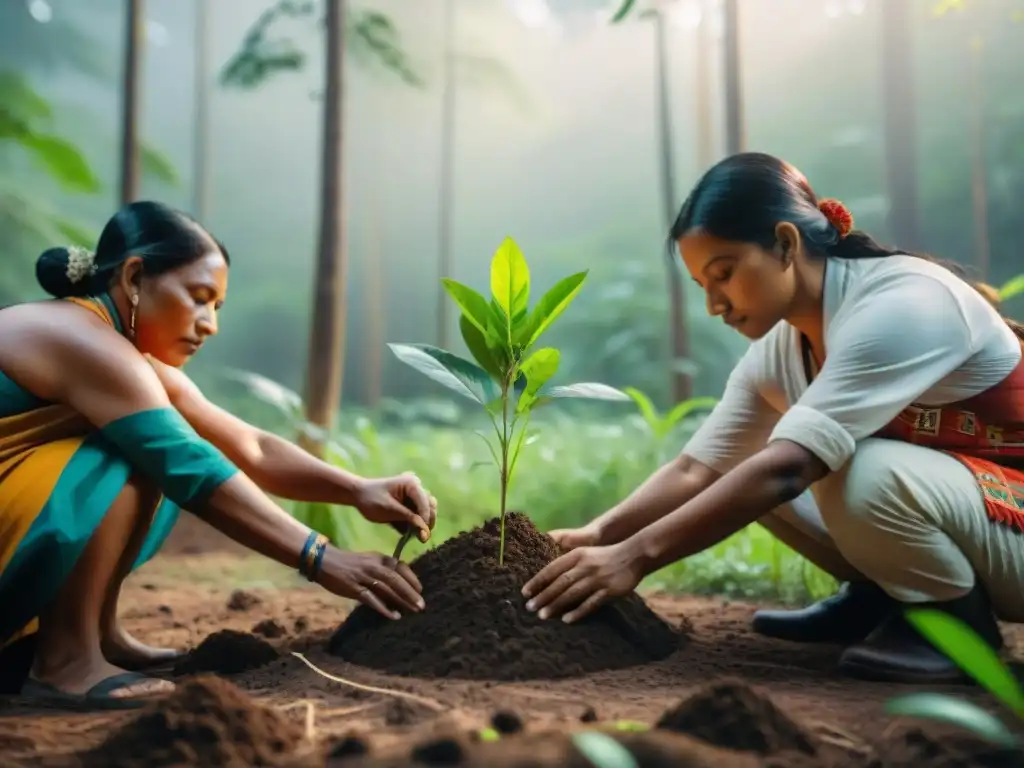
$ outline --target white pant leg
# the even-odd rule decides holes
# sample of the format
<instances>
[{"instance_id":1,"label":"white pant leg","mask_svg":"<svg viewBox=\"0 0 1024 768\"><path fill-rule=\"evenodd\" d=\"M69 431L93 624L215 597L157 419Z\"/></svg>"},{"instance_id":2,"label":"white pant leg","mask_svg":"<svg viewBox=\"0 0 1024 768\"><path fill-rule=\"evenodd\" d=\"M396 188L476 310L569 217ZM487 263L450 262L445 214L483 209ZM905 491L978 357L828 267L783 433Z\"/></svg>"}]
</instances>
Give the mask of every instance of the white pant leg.
<instances>
[{"instance_id":1,"label":"white pant leg","mask_svg":"<svg viewBox=\"0 0 1024 768\"><path fill-rule=\"evenodd\" d=\"M986 513L980 489L970 469L952 457L931 449L891 440L869 439L860 443L854 456L843 469L818 482L813 489L827 532L845 560L896 599L908 603L949 600L966 594L975 584L975 572L986 586L996 614L1008 621L1024 622L1024 533L992 521Z\"/></svg>"},{"instance_id":2,"label":"white pant leg","mask_svg":"<svg viewBox=\"0 0 1024 768\"><path fill-rule=\"evenodd\" d=\"M806 491L791 502L781 505L757 521L778 539L821 569L840 581L862 581L866 579L840 553L828 532L812 492Z\"/></svg>"}]
</instances>

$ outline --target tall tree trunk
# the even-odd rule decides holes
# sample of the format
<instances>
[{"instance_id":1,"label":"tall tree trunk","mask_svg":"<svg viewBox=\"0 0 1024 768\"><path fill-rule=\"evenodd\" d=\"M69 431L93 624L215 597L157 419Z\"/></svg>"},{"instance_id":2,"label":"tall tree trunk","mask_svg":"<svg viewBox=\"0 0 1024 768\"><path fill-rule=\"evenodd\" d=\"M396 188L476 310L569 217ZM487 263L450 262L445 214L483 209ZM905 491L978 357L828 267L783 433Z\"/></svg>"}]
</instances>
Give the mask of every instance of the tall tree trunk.
<instances>
[{"instance_id":1,"label":"tall tree trunk","mask_svg":"<svg viewBox=\"0 0 1024 768\"><path fill-rule=\"evenodd\" d=\"M321 201L318 254L315 277L311 331L308 349L306 396L307 418L313 425L327 430L331 427L341 399L345 346L345 283L347 275L347 226L344 187L344 74L346 27L346 0L326 0L326 47L325 96L323 106ZM318 451L322 447L308 439L305 443L308 450Z\"/></svg>"},{"instance_id":2,"label":"tall tree trunk","mask_svg":"<svg viewBox=\"0 0 1024 768\"><path fill-rule=\"evenodd\" d=\"M920 247L918 199L915 86L914 82L912 16L914 4L909 0L886 0L882 5L882 60L883 98L885 117L885 158L889 203L889 230L897 247L914 250Z\"/></svg>"},{"instance_id":3,"label":"tall tree trunk","mask_svg":"<svg viewBox=\"0 0 1024 768\"><path fill-rule=\"evenodd\" d=\"M143 0L126 0L125 29L122 90L121 163L120 200L123 205L139 199L140 185L140 156L138 134L141 82L141 58L145 40L145 12Z\"/></svg>"},{"instance_id":4,"label":"tall tree trunk","mask_svg":"<svg viewBox=\"0 0 1024 768\"><path fill-rule=\"evenodd\" d=\"M723 64L724 70L726 155L731 155L743 152L746 146L744 108L742 88L741 65L739 0L724 0L723 12L724 26Z\"/></svg>"},{"instance_id":5,"label":"tall tree trunk","mask_svg":"<svg viewBox=\"0 0 1024 768\"><path fill-rule=\"evenodd\" d=\"M668 47L664 4L660 4L654 15L657 100L656 104L659 133L659 157L664 215L667 229L671 227L676 215L676 198L671 111L671 101L669 89ZM666 264L670 306L671 390L672 401L677 403L690 398L692 391L692 378L689 373L679 370L679 365L689 360L689 349L686 322L685 296L679 262L677 258L668 258Z\"/></svg>"},{"instance_id":6,"label":"tall tree trunk","mask_svg":"<svg viewBox=\"0 0 1024 768\"><path fill-rule=\"evenodd\" d=\"M972 202L974 225L974 260L979 279L983 281L988 279L990 268L990 249L988 190L986 125L985 112L984 73L983 69L984 51L983 39L980 33L970 40L970 67L972 175Z\"/></svg>"},{"instance_id":7,"label":"tall tree trunk","mask_svg":"<svg viewBox=\"0 0 1024 768\"><path fill-rule=\"evenodd\" d=\"M454 182L454 154L456 123L456 95L457 89L455 69L455 0L441 0L444 4L443 38L444 73L442 87L442 106L438 239L438 278L452 277L452 238ZM450 301L444 288L438 283L437 325L436 336L438 345L444 349L451 349Z\"/></svg>"},{"instance_id":8,"label":"tall tree trunk","mask_svg":"<svg viewBox=\"0 0 1024 768\"><path fill-rule=\"evenodd\" d=\"M714 73L711 63L713 59L712 16L715 7L711 0L700 0L699 6L701 15L700 22L695 32L695 55L693 61L695 68L695 114L697 138L697 160L702 173L713 163L715 154L713 100L713 83Z\"/></svg>"},{"instance_id":9,"label":"tall tree trunk","mask_svg":"<svg viewBox=\"0 0 1024 768\"><path fill-rule=\"evenodd\" d=\"M387 315L384 297L385 270L380 209L380 180L390 177L379 167L379 173L373 175L370 192L370 209L367 222L366 279L364 301L368 322L365 336L366 350L365 394L367 407L374 408L378 406L382 396L382 352L386 343L387 325ZM385 156L384 152L378 152L375 157L380 158Z\"/></svg>"},{"instance_id":10,"label":"tall tree trunk","mask_svg":"<svg viewBox=\"0 0 1024 768\"><path fill-rule=\"evenodd\" d=\"M209 212L209 70L209 0L195 0L194 57L194 96L195 100L193 134L193 214L200 222L207 223Z\"/></svg>"}]
</instances>

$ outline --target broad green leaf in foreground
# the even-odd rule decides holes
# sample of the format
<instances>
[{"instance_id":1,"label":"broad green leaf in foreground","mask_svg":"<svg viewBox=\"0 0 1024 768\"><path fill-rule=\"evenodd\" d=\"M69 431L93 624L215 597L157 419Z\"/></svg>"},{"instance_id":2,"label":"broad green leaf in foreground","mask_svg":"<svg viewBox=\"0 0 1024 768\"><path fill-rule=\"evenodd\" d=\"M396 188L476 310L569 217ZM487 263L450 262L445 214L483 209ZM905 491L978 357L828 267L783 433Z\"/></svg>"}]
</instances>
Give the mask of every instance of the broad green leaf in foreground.
<instances>
[{"instance_id":1,"label":"broad green leaf in foreground","mask_svg":"<svg viewBox=\"0 0 1024 768\"><path fill-rule=\"evenodd\" d=\"M478 364L490 375L496 380L500 380L502 375L499 362L502 354L493 352L488 346L483 331L473 324L466 314L461 314L459 322L460 332L469 351Z\"/></svg>"},{"instance_id":2,"label":"broad green leaf in foreground","mask_svg":"<svg viewBox=\"0 0 1024 768\"><path fill-rule=\"evenodd\" d=\"M47 169L52 177L68 190L89 193L99 191L101 184L78 149L68 141L53 135L30 133L19 138L18 143L31 153L33 157Z\"/></svg>"},{"instance_id":3,"label":"broad green leaf in foreground","mask_svg":"<svg viewBox=\"0 0 1024 768\"><path fill-rule=\"evenodd\" d=\"M638 768L638 763L631 753L613 737L599 731L587 731L572 735L572 740L575 747L595 768Z\"/></svg>"},{"instance_id":4,"label":"broad green leaf in foreground","mask_svg":"<svg viewBox=\"0 0 1024 768\"><path fill-rule=\"evenodd\" d=\"M995 743L1011 747L1016 745L1016 739L1006 726L998 719L986 711L967 701L936 693L915 693L896 698L886 703L884 712L893 716L915 717L940 721L966 728Z\"/></svg>"},{"instance_id":5,"label":"broad green leaf in foreground","mask_svg":"<svg viewBox=\"0 0 1024 768\"><path fill-rule=\"evenodd\" d=\"M422 344L389 344L388 346L399 359L435 381L468 398L483 404L489 403L499 395L494 383L486 371L477 365L436 347Z\"/></svg>"},{"instance_id":6,"label":"broad green leaf in foreground","mask_svg":"<svg viewBox=\"0 0 1024 768\"><path fill-rule=\"evenodd\" d=\"M908 609L905 614L907 619L925 638L946 655L964 671L1012 710L1019 717L1024 718L1024 691L1012 673L1002 662L995 651L963 622L942 611L926 609Z\"/></svg>"}]
</instances>

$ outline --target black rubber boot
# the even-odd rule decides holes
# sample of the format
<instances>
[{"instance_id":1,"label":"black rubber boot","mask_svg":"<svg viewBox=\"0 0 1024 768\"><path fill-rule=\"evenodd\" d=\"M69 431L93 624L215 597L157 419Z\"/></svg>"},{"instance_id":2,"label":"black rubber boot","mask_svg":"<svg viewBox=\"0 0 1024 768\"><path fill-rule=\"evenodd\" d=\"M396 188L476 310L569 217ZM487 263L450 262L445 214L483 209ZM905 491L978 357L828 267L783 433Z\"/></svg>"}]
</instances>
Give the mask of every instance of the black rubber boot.
<instances>
[{"instance_id":1,"label":"black rubber boot","mask_svg":"<svg viewBox=\"0 0 1024 768\"><path fill-rule=\"evenodd\" d=\"M849 644L861 641L885 619L897 604L879 587L872 582L852 582L843 584L835 595L799 610L760 610L755 613L752 626L755 632L767 636L795 642Z\"/></svg>"},{"instance_id":2,"label":"black rubber boot","mask_svg":"<svg viewBox=\"0 0 1024 768\"><path fill-rule=\"evenodd\" d=\"M921 635L904 618L902 610L897 610L863 641L847 649L840 658L840 671L848 676L877 681L914 683L919 684L965 682L969 679L953 662ZM979 584L965 596L949 601L920 604L913 606L943 611L965 623L996 651L1003 647L1003 639L984 588Z\"/></svg>"}]
</instances>

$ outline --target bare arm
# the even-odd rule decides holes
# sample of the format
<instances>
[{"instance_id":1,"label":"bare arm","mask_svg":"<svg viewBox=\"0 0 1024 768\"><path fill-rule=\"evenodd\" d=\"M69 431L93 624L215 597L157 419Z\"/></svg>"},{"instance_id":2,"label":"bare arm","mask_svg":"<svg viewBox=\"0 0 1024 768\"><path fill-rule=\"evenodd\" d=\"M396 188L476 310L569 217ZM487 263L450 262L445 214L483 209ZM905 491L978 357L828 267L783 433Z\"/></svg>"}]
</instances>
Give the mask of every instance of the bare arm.
<instances>
[{"instance_id":1,"label":"bare arm","mask_svg":"<svg viewBox=\"0 0 1024 768\"><path fill-rule=\"evenodd\" d=\"M817 456L796 443L780 440L774 442L727 473L705 490L674 511L639 532L622 545L632 549L643 564L643 572L650 573L668 564L705 550L754 522L781 504L793 500L813 484L828 474L829 469Z\"/></svg>"},{"instance_id":2,"label":"bare arm","mask_svg":"<svg viewBox=\"0 0 1024 768\"><path fill-rule=\"evenodd\" d=\"M218 448L260 488L269 494L292 500L351 505L359 494L363 479L320 460L288 441L246 423L208 400L185 373L154 360L149 360L172 403L199 434Z\"/></svg>"},{"instance_id":3,"label":"bare arm","mask_svg":"<svg viewBox=\"0 0 1024 768\"><path fill-rule=\"evenodd\" d=\"M709 487L719 478L720 474L688 455L682 454L656 471L647 480L625 499L592 522L598 545L609 545L621 542L674 511Z\"/></svg>"}]
</instances>

